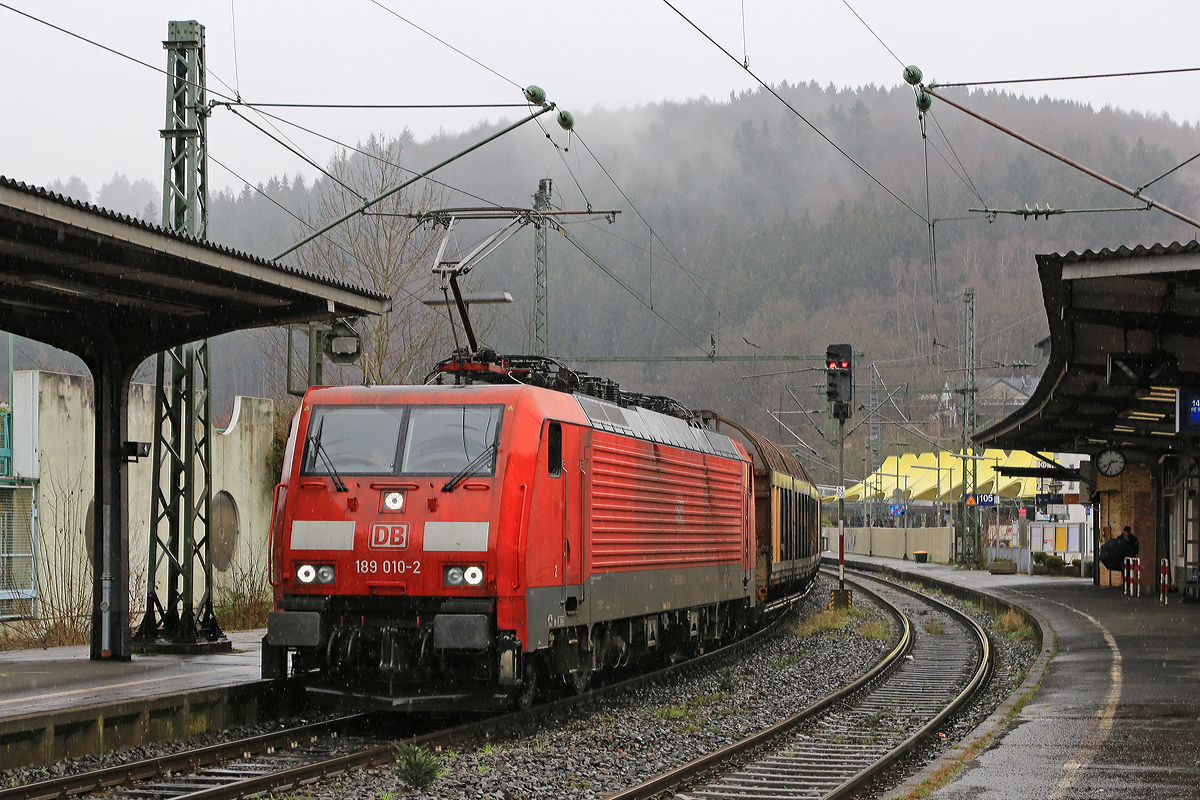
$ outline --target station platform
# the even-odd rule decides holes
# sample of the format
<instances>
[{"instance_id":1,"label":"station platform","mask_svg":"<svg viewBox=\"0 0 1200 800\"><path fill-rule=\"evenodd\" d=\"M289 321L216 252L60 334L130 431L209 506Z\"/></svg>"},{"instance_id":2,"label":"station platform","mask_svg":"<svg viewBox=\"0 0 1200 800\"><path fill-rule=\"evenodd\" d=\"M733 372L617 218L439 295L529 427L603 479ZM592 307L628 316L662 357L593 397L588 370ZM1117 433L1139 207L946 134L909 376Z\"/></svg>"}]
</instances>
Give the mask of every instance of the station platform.
<instances>
[{"instance_id":1,"label":"station platform","mask_svg":"<svg viewBox=\"0 0 1200 800\"><path fill-rule=\"evenodd\" d=\"M275 697L268 682L259 679L262 630L227 634L233 651L208 655L135 655L127 662L89 660L88 646L0 652L0 771L17 766L49 764L62 758L93 754L152 742L177 739L234 724L252 723L276 711L287 699Z\"/></svg>"},{"instance_id":2,"label":"station platform","mask_svg":"<svg viewBox=\"0 0 1200 800\"><path fill-rule=\"evenodd\" d=\"M42 714L94 704L109 704L139 699L149 695L169 694L259 681L262 631L228 633L233 650L229 653L191 656L163 655L134 655L129 662L91 661L87 645L0 652L0 719L33 714Z\"/></svg>"},{"instance_id":3,"label":"station platform","mask_svg":"<svg viewBox=\"0 0 1200 800\"><path fill-rule=\"evenodd\" d=\"M1011 720L1005 720L1005 705L973 735L993 734L986 749L968 761L954 779L928 796L942 800L1010 800L1014 798L1200 798L1200 604L1181 604L1179 594L1170 594L1167 606L1144 587L1142 597L1125 597L1119 587L1095 587L1089 579L1020 575L992 575L985 570L960 570L952 566L848 555L846 564L867 563L942 581L998 597L1027 610L1040 621L1044 634L1043 654L1018 695L1031 691L1030 699ZM919 777L887 796L902 799L915 790ZM942 760L945 764L963 755L952 751Z\"/></svg>"}]
</instances>

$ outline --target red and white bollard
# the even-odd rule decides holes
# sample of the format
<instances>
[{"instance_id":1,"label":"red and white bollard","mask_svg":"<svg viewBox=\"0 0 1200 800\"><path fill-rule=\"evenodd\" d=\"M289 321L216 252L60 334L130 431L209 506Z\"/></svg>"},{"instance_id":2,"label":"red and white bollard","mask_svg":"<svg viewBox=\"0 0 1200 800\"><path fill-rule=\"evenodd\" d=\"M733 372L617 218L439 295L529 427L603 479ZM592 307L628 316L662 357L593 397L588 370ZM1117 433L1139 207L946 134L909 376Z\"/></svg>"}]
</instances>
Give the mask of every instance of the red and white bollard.
<instances>
[{"instance_id":1,"label":"red and white bollard","mask_svg":"<svg viewBox=\"0 0 1200 800\"><path fill-rule=\"evenodd\" d=\"M1140 562L1140 558L1134 557L1125 557L1123 567L1123 594L1127 596L1135 596L1140 597L1141 573Z\"/></svg>"},{"instance_id":2,"label":"red and white bollard","mask_svg":"<svg viewBox=\"0 0 1200 800\"><path fill-rule=\"evenodd\" d=\"M1160 604L1168 604L1169 578L1169 566L1168 559L1163 558L1160 562Z\"/></svg>"}]
</instances>

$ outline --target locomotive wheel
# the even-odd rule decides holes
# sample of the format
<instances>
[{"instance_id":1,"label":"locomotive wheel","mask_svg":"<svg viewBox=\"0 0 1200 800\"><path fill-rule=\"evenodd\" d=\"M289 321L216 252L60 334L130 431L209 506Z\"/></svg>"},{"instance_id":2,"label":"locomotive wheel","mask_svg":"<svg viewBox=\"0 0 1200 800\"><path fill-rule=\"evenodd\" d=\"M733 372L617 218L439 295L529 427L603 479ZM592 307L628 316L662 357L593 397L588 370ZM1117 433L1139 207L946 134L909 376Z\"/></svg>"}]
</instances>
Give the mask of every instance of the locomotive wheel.
<instances>
[{"instance_id":1,"label":"locomotive wheel","mask_svg":"<svg viewBox=\"0 0 1200 800\"><path fill-rule=\"evenodd\" d=\"M529 658L525 662L523 682L514 695L516 705L519 710L528 710L535 702L538 691L538 671L533 659Z\"/></svg>"},{"instance_id":2,"label":"locomotive wheel","mask_svg":"<svg viewBox=\"0 0 1200 800\"><path fill-rule=\"evenodd\" d=\"M578 670L566 676L566 682L569 689L574 695L581 695L585 693L590 686L593 674L592 670Z\"/></svg>"}]
</instances>

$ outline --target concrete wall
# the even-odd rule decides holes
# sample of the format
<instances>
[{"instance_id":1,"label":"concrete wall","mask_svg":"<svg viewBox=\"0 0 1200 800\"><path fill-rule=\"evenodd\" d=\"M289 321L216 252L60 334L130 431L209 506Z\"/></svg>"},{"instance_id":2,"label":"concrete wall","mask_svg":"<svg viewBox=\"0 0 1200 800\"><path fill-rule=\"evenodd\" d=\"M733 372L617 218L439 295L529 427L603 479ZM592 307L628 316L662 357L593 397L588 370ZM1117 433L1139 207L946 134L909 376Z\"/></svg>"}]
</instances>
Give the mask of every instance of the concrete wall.
<instances>
[{"instance_id":1,"label":"concrete wall","mask_svg":"<svg viewBox=\"0 0 1200 800\"><path fill-rule=\"evenodd\" d=\"M899 528L845 528L845 553L850 553L900 559L906 558L912 560L914 551L926 551L931 562L948 563L951 559L953 540L953 528L948 527L903 529ZM838 550L838 528L823 528L826 549L835 554Z\"/></svg>"},{"instance_id":2,"label":"concrete wall","mask_svg":"<svg viewBox=\"0 0 1200 800\"><path fill-rule=\"evenodd\" d=\"M17 373L15 384L24 391L14 392L14 446L27 448L20 457L14 452L14 463L22 463L36 479L35 494L39 606L44 613L61 612L67 603L91 613L90 531L92 527L94 420L90 380L83 376L31 371ZM277 477L268 474L266 463L272 436L273 403L269 400L238 397L230 428L213 436L213 495L227 493L236 509L236 527L218 531L229 556L214 572L215 596L219 602L222 591L265 575L272 494ZM149 557L152 457L129 464L130 606L137 612L144 608ZM128 439L153 442L154 386L133 383L130 390Z\"/></svg>"}]
</instances>

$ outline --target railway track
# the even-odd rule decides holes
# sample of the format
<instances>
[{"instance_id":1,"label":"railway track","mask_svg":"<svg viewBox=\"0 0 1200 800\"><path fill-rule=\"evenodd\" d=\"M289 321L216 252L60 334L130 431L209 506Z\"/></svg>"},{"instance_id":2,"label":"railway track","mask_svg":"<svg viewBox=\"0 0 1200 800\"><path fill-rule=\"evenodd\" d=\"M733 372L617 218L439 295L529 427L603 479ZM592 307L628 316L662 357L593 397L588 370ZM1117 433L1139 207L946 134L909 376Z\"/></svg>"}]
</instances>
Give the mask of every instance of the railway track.
<instances>
[{"instance_id":1,"label":"railway track","mask_svg":"<svg viewBox=\"0 0 1200 800\"><path fill-rule=\"evenodd\" d=\"M0 800L49 800L103 793L105 797L153 800L229 800L271 793L295 791L308 784L351 771L393 762L397 754L393 743L379 744L365 736L377 714L355 714L273 733L2 790ZM805 595L798 595L778 604L780 613L772 623L747 638L684 662L595 689L585 694L406 738L408 742L425 747L445 746L482 737L532 720L555 715L674 675L691 671L713 660L734 654L773 632L790 616L784 612Z\"/></svg>"},{"instance_id":2,"label":"railway track","mask_svg":"<svg viewBox=\"0 0 1200 800\"><path fill-rule=\"evenodd\" d=\"M666 796L704 800L719 798L755 799L808 798L827 800L848 797L884 769L900 760L936 729L983 684L991 667L992 653L986 632L973 620L949 606L905 588L861 575L853 581L901 614L903 632L900 643L878 667L862 679L768 729L613 796L609 800L641 800Z\"/></svg>"}]
</instances>

